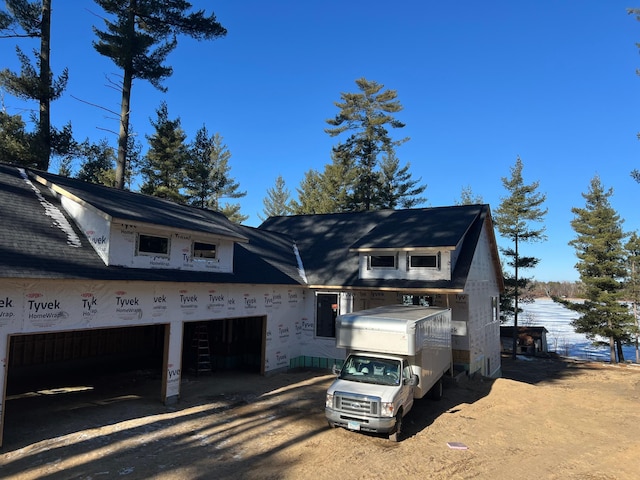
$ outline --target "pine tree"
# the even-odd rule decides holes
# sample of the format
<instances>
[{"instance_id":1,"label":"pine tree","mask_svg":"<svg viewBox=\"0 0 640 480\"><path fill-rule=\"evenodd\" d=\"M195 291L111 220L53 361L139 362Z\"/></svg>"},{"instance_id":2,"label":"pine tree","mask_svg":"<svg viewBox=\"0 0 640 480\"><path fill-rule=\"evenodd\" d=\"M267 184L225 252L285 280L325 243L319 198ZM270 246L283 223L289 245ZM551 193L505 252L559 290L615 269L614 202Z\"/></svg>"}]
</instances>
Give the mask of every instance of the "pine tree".
<instances>
[{"instance_id":1,"label":"pine tree","mask_svg":"<svg viewBox=\"0 0 640 480\"><path fill-rule=\"evenodd\" d=\"M274 187L267 190L267 195L263 200L264 210L263 208L264 217L258 215L261 220L264 220L272 216L284 216L291 213L290 200L290 193L285 184L285 181L280 174L276 179Z\"/></svg>"},{"instance_id":2,"label":"pine tree","mask_svg":"<svg viewBox=\"0 0 640 480\"><path fill-rule=\"evenodd\" d=\"M426 202L426 198L420 196L426 189L426 185L419 185L420 179L416 180L412 180L409 172L410 162L400 169L399 162L394 151L390 149L383 157L380 169L380 187L379 202L377 209L413 208L421 204Z\"/></svg>"},{"instance_id":3,"label":"pine tree","mask_svg":"<svg viewBox=\"0 0 640 480\"><path fill-rule=\"evenodd\" d=\"M627 299L631 301L632 310L636 328L632 335L634 339L635 351L635 359L636 363L640 364L640 318L638 308L640 301L640 237L636 232L632 232L627 243L625 244L625 248L627 256L628 276L625 295Z\"/></svg>"},{"instance_id":4,"label":"pine tree","mask_svg":"<svg viewBox=\"0 0 640 480\"><path fill-rule=\"evenodd\" d=\"M230 203L226 202L219 211L224 215L231 221L238 224L241 224L249 218L248 215L245 215L240 212L242 206L238 203Z\"/></svg>"},{"instance_id":5,"label":"pine tree","mask_svg":"<svg viewBox=\"0 0 640 480\"><path fill-rule=\"evenodd\" d=\"M30 143L36 140L34 134L26 131L26 125L20 115L10 115L0 110L0 157L3 162L30 167L37 167L40 160L35 152L29 148Z\"/></svg>"},{"instance_id":6,"label":"pine tree","mask_svg":"<svg viewBox=\"0 0 640 480\"><path fill-rule=\"evenodd\" d=\"M211 202L215 202L215 195L216 191L220 186L219 172L216 165L217 161L220 156L220 149L221 139L217 136L210 136L205 126L202 126L196 133L196 137L189 147L185 169L185 187L187 203L202 208L206 208L210 206Z\"/></svg>"},{"instance_id":7,"label":"pine tree","mask_svg":"<svg viewBox=\"0 0 640 480\"><path fill-rule=\"evenodd\" d=\"M470 186L462 187L460 199L455 201L455 205L467 205L482 204L483 200L482 196L474 194Z\"/></svg>"},{"instance_id":8,"label":"pine tree","mask_svg":"<svg viewBox=\"0 0 640 480\"><path fill-rule=\"evenodd\" d=\"M522 175L523 164L519 156L511 170L511 178L502 177L502 182L509 195L502 198L501 202L494 215L494 222L501 236L512 242L513 247L501 248L501 252L507 257L507 265L513 268L513 293L514 305L513 314L514 324L513 347L513 356L515 360L517 353L519 301L526 300L526 291L531 279L525 278L520 275L520 270L534 267L540 262L538 258L522 255L520 251L520 244L524 242L533 242L545 240L544 227L534 228L532 224L542 222L547 212L542 206L547 196L538 192L539 182L525 184Z\"/></svg>"},{"instance_id":9,"label":"pine tree","mask_svg":"<svg viewBox=\"0 0 640 480\"><path fill-rule=\"evenodd\" d=\"M326 165L322 173L312 169L308 171L297 190L298 194L298 201L292 199L291 204L292 214L315 214L334 213L346 211L354 211L355 207L351 202L352 198L350 194L355 178L356 171L333 152L333 162Z\"/></svg>"},{"instance_id":10,"label":"pine tree","mask_svg":"<svg viewBox=\"0 0 640 480\"><path fill-rule=\"evenodd\" d=\"M156 112L158 120L150 122L155 129L155 133L148 135L149 149L142 162L141 172L144 182L141 187L141 192L147 194L169 199L178 203L185 203L185 198L181 192L184 182L184 168L187 157L187 149L185 143L186 135L182 129L180 119L169 120L167 104L163 102Z\"/></svg>"},{"instance_id":11,"label":"pine tree","mask_svg":"<svg viewBox=\"0 0 640 480\"><path fill-rule=\"evenodd\" d=\"M98 144L91 144L88 139L79 145L79 156L85 159L76 177L81 180L89 182L113 187L115 183L115 172L114 167L115 155L115 151L108 143L106 139L101 140Z\"/></svg>"},{"instance_id":12,"label":"pine tree","mask_svg":"<svg viewBox=\"0 0 640 480\"><path fill-rule=\"evenodd\" d=\"M328 213L322 207L325 196L322 186L322 174L314 169L311 169L306 172L302 181L297 189L298 196L298 200L291 200L292 213L299 215L308 214Z\"/></svg>"},{"instance_id":13,"label":"pine tree","mask_svg":"<svg viewBox=\"0 0 640 480\"><path fill-rule=\"evenodd\" d=\"M53 129L50 122L50 103L61 96L66 87L68 78L68 70L65 68L60 76L54 80L50 67L50 50L51 0L34 1L20 0L5 0L7 12L2 12L0 19L0 30L5 33L3 38L40 38L40 49L36 56L35 67L29 58L20 48L16 46L16 52L21 65L21 70L19 74L6 69L0 71L0 85L13 95L21 99L38 101L39 105L39 112L37 132L26 146L31 152L29 156L35 158L34 167L44 170L48 170L51 153L65 155L73 145L70 124L61 130Z\"/></svg>"},{"instance_id":14,"label":"pine tree","mask_svg":"<svg viewBox=\"0 0 640 480\"><path fill-rule=\"evenodd\" d=\"M355 81L361 93L341 93L342 102L334 102L340 111L335 117L326 121L332 127L324 130L333 138L352 131L344 142L339 143L333 149L334 159L339 159L356 169L356 180L353 187L351 203L354 210L374 210L380 201L381 177L377 170L379 163L378 156L384 152L389 153L409 139L393 140L390 136L387 128L404 128L404 124L394 118L391 114L401 111L403 107L397 99L397 92L393 90L381 91L384 86L374 81L361 78Z\"/></svg>"},{"instance_id":15,"label":"pine tree","mask_svg":"<svg viewBox=\"0 0 640 480\"><path fill-rule=\"evenodd\" d=\"M200 207L220 211L233 221L240 223L246 220L248 216L240 214L241 204L221 203L222 198L241 198L246 196L246 192L238 191L239 185L230 175L230 168L229 161L231 154L220 135L216 133L210 136L205 126L198 130L194 140L189 147L185 167L185 187L188 203Z\"/></svg>"},{"instance_id":16,"label":"pine tree","mask_svg":"<svg viewBox=\"0 0 640 480\"><path fill-rule=\"evenodd\" d=\"M134 77L149 81L157 90L166 91L161 82L172 74L172 68L163 64L170 52L177 48L177 35L186 35L198 40L219 38L226 35L226 29L216 21L215 15L205 16L203 10L187 13L192 7L190 3L184 0L94 0L103 10L114 17L113 21L104 19L106 30L93 29L99 41L94 42L94 47L100 54L110 58L123 72L121 99L120 125L116 174L116 188L124 188L129 129L129 118L132 86Z\"/></svg>"},{"instance_id":17,"label":"pine tree","mask_svg":"<svg viewBox=\"0 0 640 480\"><path fill-rule=\"evenodd\" d=\"M623 245L624 235L622 227L623 222L608 200L614 194L612 189L605 191L599 177L595 176L591 181L588 192L582 195L586 202L585 208L571 208L574 215L571 225L577 236L568 243L575 249L578 262L576 266L585 289L585 301L580 303L559 299L562 304L581 315L571 323L577 332L585 334L590 340L595 341L600 337L609 338L610 358L612 364L616 362L616 349L620 362L624 359L622 352L622 344L629 341L635 323L625 304L621 302L624 292L624 283L627 273L625 262L626 254Z\"/></svg>"}]
</instances>

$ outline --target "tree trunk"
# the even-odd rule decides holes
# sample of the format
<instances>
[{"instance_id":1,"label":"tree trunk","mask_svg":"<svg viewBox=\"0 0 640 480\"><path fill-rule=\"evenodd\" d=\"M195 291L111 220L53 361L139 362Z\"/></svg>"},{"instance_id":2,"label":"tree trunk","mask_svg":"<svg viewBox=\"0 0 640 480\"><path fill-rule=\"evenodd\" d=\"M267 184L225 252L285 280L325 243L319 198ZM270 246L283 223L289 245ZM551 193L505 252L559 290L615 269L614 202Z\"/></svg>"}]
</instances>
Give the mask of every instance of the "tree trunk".
<instances>
[{"instance_id":1,"label":"tree trunk","mask_svg":"<svg viewBox=\"0 0 640 480\"><path fill-rule=\"evenodd\" d=\"M119 189L124 189L128 140L130 109L130 101L132 78L131 70L125 69L124 74L121 103L120 122L118 145L118 155L116 167L116 172L115 187Z\"/></svg>"},{"instance_id":2,"label":"tree trunk","mask_svg":"<svg viewBox=\"0 0 640 480\"><path fill-rule=\"evenodd\" d=\"M609 337L610 355L610 361L612 364L616 364L617 362L615 341L613 337Z\"/></svg>"},{"instance_id":3,"label":"tree trunk","mask_svg":"<svg viewBox=\"0 0 640 480\"><path fill-rule=\"evenodd\" d=\"M124 189L125 181L127 152L128 148L128 144L130 113L130 100L133 76L133 57L129 53L123 69L123 79L121 103L120 122L118 145L118 154L116 168L115 188ZM129 19L127 36L129 41L133 42L135 35L135 12L133 6L129 7Z\"/></svg>"},{"instance_id":4,"label":"tree trunk","mask_svg":"<svg viewBox=\"0 0 640 480\"><path fill-rule=\"evenodd\" d=\"M517 347L519 335L518 334L518 314L519 304L518 265L518 236L516 235L514 242L515 251L514 262L515 293L514 296L514 319L513 342L512 346L513 350L512 356L513 360L517 360Z\"/></svg>"},{"instance_id":5,"label":"tree trunk","mask_svg":"<svg viewBox=\"0 0 640 480\"><path fill-rule=\"evenodd\" d=\"M50 32L51 10L51 0L43 0L42 6L40 57L39 88L39 123L38 168L44 170L48 170L50 160L51 146L50 115L50 86L51 82L50 73Z\"/></svg>"},{"instance_id":6,"label":"tree trunk","mask_svg":"<svg viewBox=\"0 0 640 480\"><path fill-rule=\"evenodd\" d=\"M640 335L636 334L635 339L635 355L636 363L640 365L640 355L639 340L639 336ZM633 313L635 320L636 318L636 323L638 327L638 330L640 330L640 320L638 317L637 306L637 302L633 301Z\"/></svg>"},{"instance_id":7,"label":"tree trunk","mask_svg":"<svg viewBox=\"0 0 640 480\"><path fill-rule=\"evenodd\" d=\"M616 346L618 362L622 364L625 360L621 340L617 339L615 340Z\"/></svg>"}]
</instances>

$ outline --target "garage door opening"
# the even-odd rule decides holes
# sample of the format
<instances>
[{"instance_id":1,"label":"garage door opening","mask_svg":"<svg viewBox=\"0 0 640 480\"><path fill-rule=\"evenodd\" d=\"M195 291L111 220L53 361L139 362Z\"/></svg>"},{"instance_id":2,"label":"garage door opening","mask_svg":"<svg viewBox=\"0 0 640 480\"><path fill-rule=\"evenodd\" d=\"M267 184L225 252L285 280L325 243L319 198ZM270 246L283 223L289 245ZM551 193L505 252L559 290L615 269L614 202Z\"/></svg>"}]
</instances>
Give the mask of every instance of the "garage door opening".
<instances>
[{"instance_id":1,"label":"garage door opening","mask_svg":"<svg viewBox=\"0 0 640 480\"><path fill-rule=\"evenodd\" d=\"M99 377L136 372L155 377L160 378L162 370L164 335L164 325L151 325L121 328L98 329L40 334L18 335L10 337L6 396L18 396L37 391L67 388L72 388L73 384L92 385Z\"/></svg>"},{"instance_id":2,"label":"garage door opening","mask_svg":"<svg viewBox=\"0 0 640 480\"><path fill-rule=\"evenodd\" d=\"M248 317L216 320L200 322L185 323L183 341L183 372L193 375L199 375L213 372L228 371L240 371L252 373L264 373L264 354L266 317Z\"/></svg>"}]
</instances>

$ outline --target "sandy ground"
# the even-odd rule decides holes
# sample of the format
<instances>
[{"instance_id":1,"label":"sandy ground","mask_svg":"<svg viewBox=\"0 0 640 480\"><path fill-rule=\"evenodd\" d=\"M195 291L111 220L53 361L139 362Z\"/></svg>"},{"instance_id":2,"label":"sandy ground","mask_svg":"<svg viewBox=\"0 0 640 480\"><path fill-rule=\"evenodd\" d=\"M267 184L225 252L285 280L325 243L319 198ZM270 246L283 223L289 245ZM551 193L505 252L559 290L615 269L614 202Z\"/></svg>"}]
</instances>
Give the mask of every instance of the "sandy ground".
<instances>
[{"instance_id":1,"label":"sandy ground","mask_svg":"<svg viewBox=\"0 0 640 480\"><path fill-rule=\"evenodd\" d=\"M27 479L149 479L446 479L640 479L640 367L539 359L534 361L503 359L503 378L492 380L477 377L447 382L442 401L420 400L405 419L406 435L398 444L382 437L329 428L324 417L324 393L333 376L319 371L293 372L267 377L227 374L184 380L181 403L167 408L156 399L160 380L147 375L112 377L90 389L66 393L54 390L7 400L4 445L0 451L0 477ZM467 449L450 449L446 442L461 442Z\"/></svg>"}]
</instances>

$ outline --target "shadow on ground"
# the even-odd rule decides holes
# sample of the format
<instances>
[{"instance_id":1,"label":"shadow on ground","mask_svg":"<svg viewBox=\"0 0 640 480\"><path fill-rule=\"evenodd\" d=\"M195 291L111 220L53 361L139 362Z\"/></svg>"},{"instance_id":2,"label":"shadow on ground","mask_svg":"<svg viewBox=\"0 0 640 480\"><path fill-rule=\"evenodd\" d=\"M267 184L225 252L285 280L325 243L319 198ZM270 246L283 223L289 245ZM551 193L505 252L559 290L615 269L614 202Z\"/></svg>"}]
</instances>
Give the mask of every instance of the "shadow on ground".
<instances>
[{"instance_id":1,"label":"shadow on ground","mask_svg":"<svg viewBox=\"0 0 640 480\"><path fill-rule=\"evenodd\" d=\"M306 379L317 377L319 386L328 385L332 377L323 371L293 371L267 377L256 374L225 372L203 377L187 377L183 378L181 400L177 405L165 406L160 400L160 375L150 371L137 371L90 378L86 376L77 379L65 378L61 384L31 385L26 389L14 388L13 395L8 397L5 406L4 438L0 453L19 449L48 439L141 417L181 411L197 405L209 405L213 414L253 402L268 392L289 386ZM471 377L464 375L446 379L443 398L439 401L418 400L405 420L404 428L406 436L414 435L428 427L441 415L455 412L457 407L464 403L471 404L488 395L495 380L477 375ZM505 357L502 361L502 378L533 384L556 381L567 375L580 366L577 362L555 358L512 359ZM323 411L324 399L324 388L315 388L312 395L318 411Z\"/></svg>"},{"instance_id":2,"label":"shadow on ground","mask_svg":"<svg viewBox=\"0 0 640 480\"><path fill-rule=\"evenodd\" d=\"M180 402L173 405L164 405L161 400L161 380L158 372L140 370L128 372L101 375L92 377L85 375L77 377L65 376L39 383L14 384L5 402L4 435L0 453L19 449L45 440L63 436L87 429L110 425L138 418L181 411L200 405L209 405L211 414L251 403L268 392L289 386L298 382L302 379L325 375L325 372L288 372L269 377L243 372L223 372L198 377L188 376L183 377Z\"/></svg>"},{"instance_id":3,"label":"shadow on ground","mask_svg":"<svg viewBox=\"0 0 640 480\"><path fill-rule=\"evenodd\" d=\"M443 398L437 402L426 398L416 401L411 412L405 417L403 438L406 438L416 434L430 426L438 417L457 412L460 405L474 403L490 394L492 387L496 380L476 374L471 376L461 374L454 377L446 378ZM502 360L502 378L533 385L544 382L554 382L560 380L582 366L584 362L576 361L557 356L544 358L519 356L514 361L511 357L504 356Z\"/></svg>"},{"instance_id":4,"label":"shadow on ground","mask_svg":"<svg viewBox=\"0 0 640 480\"><path fill-rule=\"evenodd\" d=\"M570 359L554 355L543 357L524 356L518 355L515 361L510 355L502 357L502 378L504 378L534 385L543 382L555 382L573 373L578 368L589 362Z\"/></svg>"}]
</instances>

